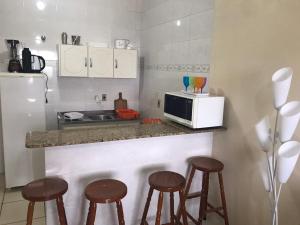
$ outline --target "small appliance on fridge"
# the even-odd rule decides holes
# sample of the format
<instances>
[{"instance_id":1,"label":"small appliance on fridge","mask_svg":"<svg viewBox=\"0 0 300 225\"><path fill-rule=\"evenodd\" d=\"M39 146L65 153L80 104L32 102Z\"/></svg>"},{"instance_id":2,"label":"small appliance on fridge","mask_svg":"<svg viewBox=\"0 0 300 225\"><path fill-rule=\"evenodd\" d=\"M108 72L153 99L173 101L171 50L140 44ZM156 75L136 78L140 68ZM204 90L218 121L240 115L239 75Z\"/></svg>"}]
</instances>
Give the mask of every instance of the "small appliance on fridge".
<instances>
[{"instance_id":1,"label":"small appliance on fridge","mask_svg":"<svg viewBox=\"0 0 300 225\"><path fill-rule=\"evenodd\" d=\"M10 52L10 58L8 67L8 71L11 72L21 72L22 69L18 54L18 45L20 44L19 40L7 39L6 42L8 48Z\"/></svg>"},{"instance_id":2,"label":"small appliance on fridge","mask_svg":"<svg viewBox=\"0 0 300 225\"><path fill-rule=\"evenodd\" d=\"M22 59L23 69L23 73L41 73L42 71L45 67L46 66L44 58L41 56L36 55L32 55L30 49L28 48L24 48L22 52Z\"/></svg>"}]
</instances>

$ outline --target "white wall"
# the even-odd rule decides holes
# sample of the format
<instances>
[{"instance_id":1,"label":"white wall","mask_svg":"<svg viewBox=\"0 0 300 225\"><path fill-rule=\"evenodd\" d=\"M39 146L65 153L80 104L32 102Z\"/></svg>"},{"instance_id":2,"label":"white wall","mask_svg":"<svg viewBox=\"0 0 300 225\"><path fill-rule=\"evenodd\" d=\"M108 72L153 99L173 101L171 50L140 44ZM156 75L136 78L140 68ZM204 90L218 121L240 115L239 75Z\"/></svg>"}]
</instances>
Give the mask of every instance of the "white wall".
<instances>
[{"instance_id":1,"label":"white wall","mask_svg":"<svg viewBox=\"0 0 300 225\"><path fill-rule=\"evenodd\" d=\"M208 76L209 72L211 41L211 36L213 24L213 0L144 0L142 10L142 27L141 36L142 56L144 59L144 72L141 77L141 97L140 108L145 115L150 116L162 116L164 102L163 101L164 92L169 91L176 91L183 90L182 81L182 77L187 71L190 75L201 76ZM159 98L161 101L161 107L157 108L157 102ZM205 89L207 91L208 84Z\"/></svg>"},{"instance_id":2,"label":"white wall","mask_svg":"<svg viewBox=\"0 0 300 225\"><path fill-rule=\"evenodd\" d=\"M66 110L80 110L111 109L113 106L113 100L117 98L119 90L123 92L123 96L128 100L129 107L134 108L138 108L139 85L139 79L118 80L108 79L72 78L57 78L57 49L56 45L61 42L61 32L68 32L69 38L73 34L81 35L81 42L99 42L108 43L109 47L113 45L113 40L117 38L126 38L134 42L138 48L140 45L139 35L140 37L141 4L140 0L33 0L0 0L0 71L6 71L8 60L7 62L8 55L4 40L8 38L16 39L20 40L35 53L44 57L47 61L47 66L45 71L49 76L49 88L53 91L49 93L49 103L47 106L47 124L48 128L56 128L56 112ZM94 96L103 93L108 94L108 101L101 105L95 103ZM36 36L46 35L47 39L45 43L37 43ZM38 10L36 5L39 1L45 4L45 10Z\"/></svg>"}]
</instances>

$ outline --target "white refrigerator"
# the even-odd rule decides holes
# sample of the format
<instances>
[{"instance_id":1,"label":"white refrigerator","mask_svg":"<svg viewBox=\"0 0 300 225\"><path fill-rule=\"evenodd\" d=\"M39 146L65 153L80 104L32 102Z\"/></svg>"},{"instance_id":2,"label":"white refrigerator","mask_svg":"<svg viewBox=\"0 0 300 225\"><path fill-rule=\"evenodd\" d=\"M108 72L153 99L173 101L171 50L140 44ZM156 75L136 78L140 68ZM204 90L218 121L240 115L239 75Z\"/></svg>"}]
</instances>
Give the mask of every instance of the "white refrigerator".
<instances>
[{"instance_id":1,"label":"white refrigerator","mask_svg":"<svg viewBox=\"0 0 300 225\"><path fill-rule=\"evenodd\" d=\"M30 131L45 131L45 80L42 75L30 74L16 74L0 73L1 117L0 151L3 152L4 160L4 168L6 188L10 188L19 186L23 186L33 180L44 176L44 149L27 149L25 146L26 133Z\"/></svg>"}]
</instances>

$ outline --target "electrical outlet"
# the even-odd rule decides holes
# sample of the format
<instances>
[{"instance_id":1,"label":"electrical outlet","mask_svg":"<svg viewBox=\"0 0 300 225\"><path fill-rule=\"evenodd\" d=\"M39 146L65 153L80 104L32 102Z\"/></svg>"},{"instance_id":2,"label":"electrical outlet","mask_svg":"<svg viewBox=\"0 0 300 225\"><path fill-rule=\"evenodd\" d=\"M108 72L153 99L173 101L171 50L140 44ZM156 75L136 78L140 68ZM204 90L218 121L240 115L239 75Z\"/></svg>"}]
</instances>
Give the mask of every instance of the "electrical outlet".
<instances>
[{"instance_id":1,"label":"electrical outlet","mask_svg":"<svg viewBox=\"0 0 300 225\"><path fill-rule=\"evenodd\" d=\"M102 94L102 101L107 101L107 94Z\"/></svg>"}]
</instances>

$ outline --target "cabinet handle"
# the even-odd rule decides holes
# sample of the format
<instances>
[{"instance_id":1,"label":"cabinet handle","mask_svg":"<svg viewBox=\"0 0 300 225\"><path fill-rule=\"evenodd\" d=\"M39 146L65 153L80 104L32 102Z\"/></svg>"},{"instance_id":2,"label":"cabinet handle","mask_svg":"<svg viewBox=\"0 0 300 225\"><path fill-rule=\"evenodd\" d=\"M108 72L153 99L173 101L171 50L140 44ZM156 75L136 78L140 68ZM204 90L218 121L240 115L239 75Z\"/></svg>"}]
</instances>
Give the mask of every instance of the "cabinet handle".
<instances>
[{"instance_id":1,"label":"cabinet handle","mask_svg":"<svg viewBox=\"0 0 300 225\"><path fill-rule=\"evenodd\" d=\"M92 57L91 59L90 57L90 67L93 67Z\"/></svg>"},{"instance_id":2,"label":"cabinet handle","mask_svg":"<svg viewBox=\"0 0 300 225\"><path fill-rule=\"evenodd\" d=\"M85 56L85 67L87 67L87 58Z\"/></svg>"},{"instance_id":3,"label":"cabinet handle","mask_svg":"<svg viewBox=\"0 0 300 225\"><path fill-rule=\"evenodd\" d=\"M117 70L118 66L118 61L119 60L115 59L115 67Z\"/></svg>"}]
</instances>

